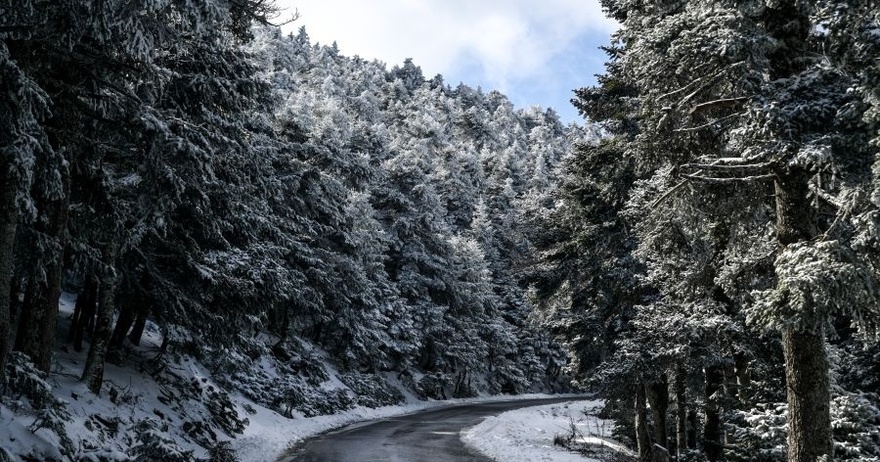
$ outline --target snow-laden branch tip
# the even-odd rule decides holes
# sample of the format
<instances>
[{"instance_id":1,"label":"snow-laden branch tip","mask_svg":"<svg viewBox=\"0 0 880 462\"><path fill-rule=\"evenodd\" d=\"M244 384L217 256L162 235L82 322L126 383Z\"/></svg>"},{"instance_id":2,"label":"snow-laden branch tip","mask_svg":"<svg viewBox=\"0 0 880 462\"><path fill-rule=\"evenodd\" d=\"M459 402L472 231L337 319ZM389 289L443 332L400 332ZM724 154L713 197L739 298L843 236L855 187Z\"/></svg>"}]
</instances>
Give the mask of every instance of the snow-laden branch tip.
<instances>
[{"instance_id":1,"label":"snow-laden branch tip","mask_svg":"<svg viewBox=\"0 0 880 462\"><path fill-rule=\"evenodd\" d=\"M710 170L728 172L737 172L760 171L768 172L776 165L772 162L760 162L762 163L745 164L701 163L690 163L680 165L678 168L685 169Z\"/></svg>"},{"instance_id":2,"label":"snow-laden branch tip","mask_svg":"<svg viewBox=\"0 0 880 462\"><path fill-rule=\"evenodd\" d=\"M818 198L840 210L848 209L846 205L838 200L835 196L823 190L818 186L814 184L810 184L810 191Z\"/></svg>"},{"instance_id":3,"label":"snow-laden branch tip","mask_svg":"<svg viewBox=\"0 0 880 462\"><path fill-rule=\"evenodd\" d=\"M719 184L750 183L767 180L775 179L776 175L772 173L765 174L742 177L709 177L696 174L683 174L682 176L688 179L696 181Z\"/></svg>"}]
</instances>

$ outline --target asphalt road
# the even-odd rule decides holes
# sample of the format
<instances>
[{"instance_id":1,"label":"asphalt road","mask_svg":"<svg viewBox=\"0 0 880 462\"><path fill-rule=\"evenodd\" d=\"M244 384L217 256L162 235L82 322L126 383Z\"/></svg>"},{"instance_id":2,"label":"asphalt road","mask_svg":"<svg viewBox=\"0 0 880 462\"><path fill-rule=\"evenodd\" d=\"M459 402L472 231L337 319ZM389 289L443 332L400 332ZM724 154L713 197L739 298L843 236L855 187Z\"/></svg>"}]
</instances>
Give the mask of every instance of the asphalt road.
<instances>
[{"instance_id":1,"label":"asphalt road","mask_svg":"<svg viewBox=\"0 0 880 462\"><path fill-rule=\"evenodd\" d=\"M496 415L508 410L557 402L570 401L577 398L537 399L457 405L424 411L407 415L364 422L335 430L301 442L282 460L286 462L369 462L387 461L400 462L488 462L492 460L466 448L460 438L460 431L480 423L484 417Z\"/></svg>"}]
</instances>

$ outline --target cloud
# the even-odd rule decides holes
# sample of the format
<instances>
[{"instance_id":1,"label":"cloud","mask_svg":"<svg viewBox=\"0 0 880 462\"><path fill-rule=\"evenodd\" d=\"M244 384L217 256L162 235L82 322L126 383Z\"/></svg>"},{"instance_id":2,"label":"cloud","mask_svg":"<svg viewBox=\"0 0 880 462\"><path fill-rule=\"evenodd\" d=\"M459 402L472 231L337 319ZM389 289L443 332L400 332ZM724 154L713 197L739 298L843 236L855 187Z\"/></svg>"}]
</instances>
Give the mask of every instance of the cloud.
<instances>
[{"instance_id":1,"label":"cloud","mask_svg":"<svg viewBox=\"0 0 880 462\"><path fill-rule=\"evenodd\" d=\"M300 12L301 18L285 28L292 31L304 26L313 41L329 44L335 41L343 54L382 61L391 66L402 63L405 58L412 58L428 78L440 73L453 85L461 81L473 86L481 85L486 89L499 89L517 102L517 93L523 87L541 85L557 85L555 99L545 101L537 89L530 89L531 98L518 104L567 105L571 87L585 85L588 77L600 70L586 71L579 83L562 82L559 73L572 72L559 67L571 66L564 56L579 48L587 47L598 56L595 45L607 42L607 36L619 26L605 17L597 0L280 0L277 5ZM584 41L585 36L599 37L588 45Z\"/></svg>"},{"instance_id":2,"label":"cloud","mask_svg":"<svg viewBox=\"0 0 880 462\"><path fill-rule=\"evenodd\" d=\"M354 0L281 0L278 5L299 10L301 18L289 27L294 28L304 25L313 40L327 44L336 41L343 54L360 56L367 59L379 59L391 65L397 64L410 57L430 76L455 70L471 59L479 61L490 80L502 81L506 76L536 73L553 55L562 51L579 35L587 31L608 34L617 27L614 22L605 18L597 1L569 0L391 0L374 1Z\"/></svg>"}]
</instances>

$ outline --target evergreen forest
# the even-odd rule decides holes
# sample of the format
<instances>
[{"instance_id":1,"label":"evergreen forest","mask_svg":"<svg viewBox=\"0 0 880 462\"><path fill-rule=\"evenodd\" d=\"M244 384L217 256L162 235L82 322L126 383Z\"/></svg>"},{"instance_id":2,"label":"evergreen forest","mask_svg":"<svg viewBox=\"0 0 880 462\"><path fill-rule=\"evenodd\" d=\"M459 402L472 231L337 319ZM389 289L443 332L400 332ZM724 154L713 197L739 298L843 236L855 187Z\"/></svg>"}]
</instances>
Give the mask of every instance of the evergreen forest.
<instances>
[{"instance_id":1,"label":"evergreen forest","mask_svg":"<svg viewBox=\"0 0 880 462\"><path fill-rule=\"evenodd\" d=\"M518 108L501 92L425 75L412 59L395 65L341 54L336 44L316 44L304 29L284 35L278 24L297 21L268 0L4 0L0 5L0 426L0 461L249 461L247 439L271 412L290 424L349 411L423 401L536 393L594 393L604 400L603 416L614 423L614 438L636 452L613 460L771 462L880 461L880 4L877 0L601 0L605 13L622 25L605 46L605 72L595 86L574 89L572 102L585 120L565 125L552 108Z\"/></svg>"}]
</instances>

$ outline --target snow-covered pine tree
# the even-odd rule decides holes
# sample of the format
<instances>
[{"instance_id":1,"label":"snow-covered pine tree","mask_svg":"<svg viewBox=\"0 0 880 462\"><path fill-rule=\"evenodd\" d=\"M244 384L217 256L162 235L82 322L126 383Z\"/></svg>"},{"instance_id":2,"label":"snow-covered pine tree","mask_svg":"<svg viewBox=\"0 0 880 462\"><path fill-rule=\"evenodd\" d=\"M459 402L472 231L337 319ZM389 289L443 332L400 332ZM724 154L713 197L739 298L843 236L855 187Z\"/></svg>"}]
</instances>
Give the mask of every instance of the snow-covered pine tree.
<instances>
[{"instance_id":1,"label":"snow-covered pine tree","mask_svg":"<svg viewBox=\"0 0 880 462\"><path fill-rule=\"evenodd\" d=\"M767 228L774 230L771 241L780 248L774 259L775 281L766 289L760 280L746 309L753 323L780 329L786 358L789 433L788 454L789 461L811 461L832 456L824 328L829 319L843 311L869 332L873 329L876 273L851 248L857 242L844 230L859 226L852 218L849 194L864 190L867 170L876 156L867 142L877 128L865 123L864 89L869 66L859 59L845 59L874 42L866 32L876 18L861 3L851 10L836 2L653 2L637 4L607 0L606 9L626 26L619 34L621 47L614 49L608 73L622 84L615 88L634 90L594 104L610 102L630 111L634 137L625 150L632 153L644 175L653 177L657 199L643 201L650 207L670 207L703 215L730 215L738 229L732 237L767 244ZM729 255L722 257L741 271L752 269L757 255L751 254L744 263ZM755 200L731 203L728 195L750 190ZM832 289L843 284L850 288L842 293ZM843 29L860 31L854 35L836 32ZM772 203L764 201L773 185ZM828 49L838 49L841 53L827 54ZM691 246L699 241L684 239Z\"/></svg>"},{"instance_id":2,"label":"snow-covered pine tree","mask_svg":"<svg viewBox=\"0 0 880 462\"><path fill-rule=\"evenodd\" d=\"M37 157L53 157L53 149L40 122L48 115L49 97L39 86L15 61L5 43L7 39L20 36L24 31L16 27L0 34L0 90L6 96L0 103L0 181L0 259L0 340L0 380L5 379L5 368L13 337L10 324L10 307L14 294L10 294L12 279L16 229L21 215L27 216L33 213L33 206L28 197L33 174L32 169ZM18 11L26 18L37 13L31 9L25 9ZM15 26L12 15L3 18L11 23L2 25Z\"/></svg>"},{"instance_id":3,"label":"snow-covered pine tree","mask_svg":"<svg viewBox=\"0 0 880 462\"><path fill-rule=\"evenodd\" d=\"M32 225L37 234L51 240L52 253L45 253L53 263L33 265L34 276L24 274L29 311L35 320L23 319L20 347L36 358L41 367L48 367L47 353L54 342L53 326L61 264L67 202L73 192L88 199L87 204L100 206L105 216L93 221L87 235L74 235L85 227L72 223L74 237L73 252L88 264L75 270L111 275L117 256L125 254L143 232L143 222L159 218L136 215L127 218L113 189L121 183L130 186L140 179L135 159L150 148L155 132L165 139L176 138L182 146L196 146L223 138L202 138L220 130L188 130L202 121L190 122L184 119L197 116L186 97L172 103L167 97L183 81L201 71L203 76L223 69L222 55L237 46L237 40L248 33L239 26L270 14L273 6L265 2L248 2L234 5L195 6L149 2L138 10L115 4L83 4L79 2L57 2L36 7L27 1L10 7L17 14L4 17L4 48L27 77L53 96L50 107L53 115L41 122L52 146L65 159L53 159L50 154L38 160L36 174L46 179L34 182L36 215ZM248 79L234 81L235 87L223 87L224 76L211 75L214 79L204 81L191 92L214 100L215 115L235 108L226 94L247 91ZM203 69L191 69L189 59L179 53L183 50L197 55L204 52ZM118 249L110 262L99 257L107 247ZM65 171L70 165L73 183L68 190ZM96 368L83 375L90 377L99 375ZM28 338L40 338L38 348ZM111 270L96 271L101 264ZM211 125L219 129L217 119ZM80 212L72 218L80 220Z\"/></svg>"}]
</instances>

